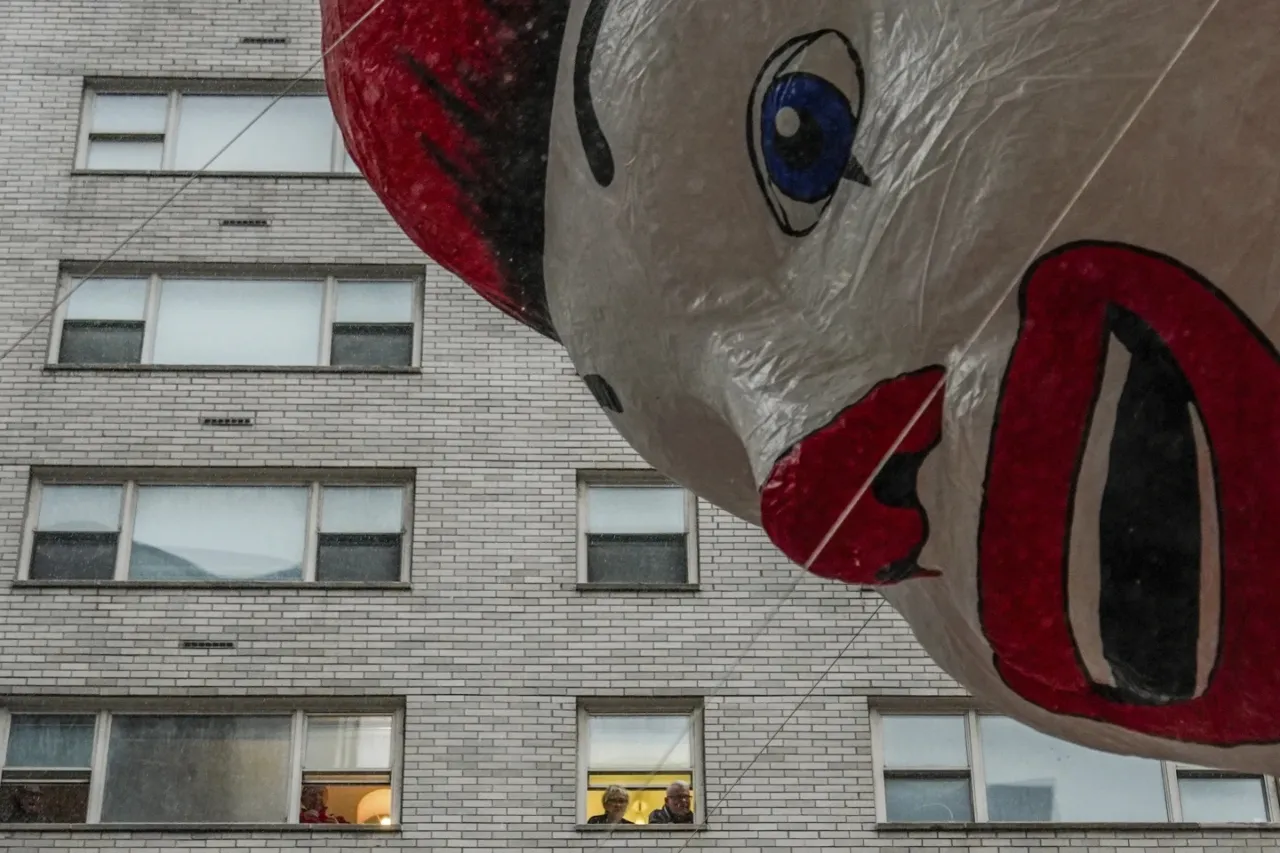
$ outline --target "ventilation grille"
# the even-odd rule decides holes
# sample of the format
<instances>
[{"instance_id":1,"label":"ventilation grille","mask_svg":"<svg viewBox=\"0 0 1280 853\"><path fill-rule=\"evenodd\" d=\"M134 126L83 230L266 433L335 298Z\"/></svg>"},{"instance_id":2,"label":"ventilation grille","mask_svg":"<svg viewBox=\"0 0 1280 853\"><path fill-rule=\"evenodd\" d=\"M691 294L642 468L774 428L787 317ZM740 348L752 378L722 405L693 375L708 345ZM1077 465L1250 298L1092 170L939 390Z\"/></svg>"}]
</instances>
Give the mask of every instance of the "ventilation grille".
<instances>
[{"instance_id":1,"label":"ventilation grille","mask_svg":"<svg viewBox=\"0 0 1280 853\"><path fill-rule=\"evenodd\" d=\"M191 650L231 650L235 648L235 642L231 641L200 640L194 639L182 639L179 644L180 648Z\"/></svg>"},{"instance_id":2,"label":"ventilation grille","mask_svg":"<svg viewBox=\"0 0 1280 853\"><path fill-rule=\"evenodd\" d=\"M280 36L245 36L240 39L240 43L246 45L285 45L289 43L289 38Z\"/></svg>"},{"instance_id":3,"label":"ventilation grille","mask_svg":"<svg viewBox=\"0 0 1280 853\"><path fill-rule=\"evenodd\" d=\"M255 426L255 418L251 416L205 416L200 419L201 425L208 427L231 428L243 428Z\"/></svg>"},{"instance_id":4,"label":"ventilation grille","mask_svg":"<svg viewBox=\"0 0 1280 853\"><path fill-rule=\"evenodd\" d=\"M265 218L228 218L226 219L221 219L219 223L221 227L230 228L268 228L270 224L269 220Z\"/></svg>"}]
</instances>

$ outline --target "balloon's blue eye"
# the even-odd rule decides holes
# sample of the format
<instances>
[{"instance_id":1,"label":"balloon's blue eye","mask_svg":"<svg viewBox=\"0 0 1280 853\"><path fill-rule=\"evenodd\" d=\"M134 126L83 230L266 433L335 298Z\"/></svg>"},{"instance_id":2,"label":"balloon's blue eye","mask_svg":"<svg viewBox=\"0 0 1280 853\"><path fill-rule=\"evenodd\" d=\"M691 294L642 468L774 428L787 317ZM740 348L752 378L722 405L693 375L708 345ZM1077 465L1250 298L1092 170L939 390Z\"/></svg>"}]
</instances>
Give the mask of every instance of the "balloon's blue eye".
<instances>
[{"instance_id":1,"label":"balloon's blue eye","mask_svg":"<svg viewBox=\"0 0 1280 853\"><path fill-rule=\"evenodd\" d=\"M854 153L862 115L865 81L861 60L849 39L836 30L823 30L794 38L775 50L763 66L753 88L747 116L749 151L755 174L771 214L784 234L797 237L811 233L818 225L844 179L870 187L871 181Z\"/></svg>"},{"instance_id":2,"label":"balloon's blue eye","mask_svg":"<svg viewBox=\"0 0 1280 853\"><path fill-rule=\"evenodd\" d=\"M760 115L761 146L766 168L773 183L787 197L799 202L816 203L832 196L848 169L858 125L850 101L835 85L813 74L798 72L784 75L774 80L765 94Z\"/></svg>"}]
</instances>

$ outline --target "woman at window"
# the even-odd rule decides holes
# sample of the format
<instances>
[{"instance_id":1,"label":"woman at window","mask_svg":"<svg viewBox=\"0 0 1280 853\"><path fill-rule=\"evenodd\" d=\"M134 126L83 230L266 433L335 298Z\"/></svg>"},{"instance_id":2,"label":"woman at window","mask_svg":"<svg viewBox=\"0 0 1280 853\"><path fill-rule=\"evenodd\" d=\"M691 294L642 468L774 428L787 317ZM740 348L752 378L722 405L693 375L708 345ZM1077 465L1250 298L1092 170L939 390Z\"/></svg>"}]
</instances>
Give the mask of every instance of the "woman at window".
<instances>
[{"instance_id":1,"label":"woman at window","mask_svg":"<svg viewBox=\"0 0 1280 853\"><path fill-rule=\"evenodd\" d=\"M602 803L605 810L604 814L594 816L588 819L588 824L600 824L604 823L617 824L631 824L632 822L623 818L630 801L630 796L626 789L618 785L610 785L605 791L602 797Z\"/></svg>"}]
</instances>

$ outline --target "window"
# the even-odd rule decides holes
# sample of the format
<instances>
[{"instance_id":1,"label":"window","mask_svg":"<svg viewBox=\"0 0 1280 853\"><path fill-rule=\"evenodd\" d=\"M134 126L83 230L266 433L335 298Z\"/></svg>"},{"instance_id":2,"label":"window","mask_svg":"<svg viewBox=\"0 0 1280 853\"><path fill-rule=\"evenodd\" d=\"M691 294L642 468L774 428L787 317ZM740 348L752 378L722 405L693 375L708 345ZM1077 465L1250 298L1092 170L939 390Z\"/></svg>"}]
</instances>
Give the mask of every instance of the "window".
<instances>
[{"instance_id":1,"label":"window","mask_svg":"<svg viewBox=\"0 0 1280 853\"><path fill-rule=\"evenodd\" d=\"M699 759L701 751L700 708L689 704L630 704L611 702L583 704L579 711L580 753L582 770L579 823L605 813L602 798L608 786L617 785L627 790L631 799L623 818L638 826L648 824L651 812L663 808L667 789L673 782L684 782L690 789L691 823L701 823L703 819L698 793L701 789Z\"/></svg>"},{"instance_id":2,"label":"window","mask_svg":"<svg viewBox=\"0 0 1280 853\"><path fill-rule=\"evenodd\" d=\"M1274 781L1258 776L1212 771L1092 750L1044 735L1009 718L971 712L930 714L877 714L881 817L888 822L928 822L1162 823L1167 822L1228 823L1267 822L1274 813Z\"/></svg>"},{"instance_id":3,"label":"window","mask_svg":"<svg viewBox=\"0 0 1280 853\"><path fill-rule=\"evenodd\" d=\"M0 784L0 822L64 824L243 823L337 823L388 826L396 823L394 759L398 715L393 713L331 715L292 710L248 714L212 712L170 713L115 711L88 714L0 713L0 731L7 727Z\"/></svg>"},{"instance_id":4,"label":"window","mask_svg":"<svg viewBox=\"0 0 1280 853\"><path fill-rule=\"evenodd\" d=\"M259 366L369 368L409 367L415 363L419 283L413 280L372 280L319 276L310 279L152 276L69 279L66 286L75 288L57 313L51 362L67 365Z\"/></svg>"},{"instance_id":5,"label":"window","mask_svg":"<svg viewBox=\"0 0 1280 853\"><path fill-rule=\"evenodd\" d=\"M86 89L78 166L89 171L197 171L208 165L208 173L359 173L346 151L329 102L322 90L289 94L275 102L281 83L231 84L244 91L227 92L223 83L196 83L169 91L141 88L147 84L118 83ZM217 153L247 126L248 130L222 153ZM262 117L249 126L260 113Z\"/></svg>"},{"instance_id":6,"label":"window","mask_svg":"<svg viewBox=\"0 0 1280 853\"><path fill-rule=\"evenodd\" d=\"M634 586L653 585L683 585L696 583L695 498L684 489L650 475L612 473L607 475L585 474L580 486L581 504L581 580L589 584Z\"/></svg>"},{"instance_id":7,"label":"window","mask_svg":"<svg viewBox=\"0 0 1280 853\"><path fill-rule=\"evenodd\" d=\"M405 575L405 536L411 504L406 483L351 482L201 483L127 480L111 483L74 483L54 478L34 484L26 579L46 581L138 581L222 583L310 581L360 583L400 582Z\"/></svg>"}]
</instances>

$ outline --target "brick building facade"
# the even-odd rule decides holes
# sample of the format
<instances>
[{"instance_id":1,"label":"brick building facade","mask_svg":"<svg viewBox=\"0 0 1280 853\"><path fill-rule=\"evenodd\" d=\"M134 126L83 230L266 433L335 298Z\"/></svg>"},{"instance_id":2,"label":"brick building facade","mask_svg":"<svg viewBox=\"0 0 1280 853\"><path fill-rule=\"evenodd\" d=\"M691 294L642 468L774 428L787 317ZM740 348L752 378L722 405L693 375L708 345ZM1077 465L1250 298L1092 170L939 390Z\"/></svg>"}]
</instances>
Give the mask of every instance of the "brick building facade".
<instances>
[{"instance_id":1,"label":"brick building facade","mask_svg":"<svg viewBox=\"0 0 1280 853\"><path fill-rule=\"evenodd\" d=\"M559 349L497 313L415 250L339 155L323 167L199 175L99 272L123 284L24 332L53 307L58 292L103 260L190 178L182 159L201 153L178 100L202 95L254 98L276 93L319 56L316 0L210 3L203 0L5 0L0 6L0 349L6 404L0 411L0 711L8 746L0 793L65 791L63 821L0 826L0 849L509 850L875 850L1276 849L1274 780L1205 778L1156 764L1133 772L1160 795L1100 816L1085 805L1054 807L1029 820L998 821L997 754L986 752L963 692L919 651L905 625L873 595L810 577L777 556L761 532L703 503L686 515L691 574L661 586L593 584L582 563L588 559L586 494L592 485L628 485L646 466L614 433ZM657 778L687 773L694 782L697 824L602 834L587 826L589 774L628 769L587 755L593 718L633 721L656 715L689 719L693 737ZM140 571L144 528L181 541L181 505L206 532L246 523L234 505L264 492L298 501L297 565L283 563L284 580L181 580ZM227 350L218 330L249 339L269 330L237 318L189 324L217 312L196 293L180 316L182 281L314 282L303 302L321 318L316 364L180 364L182 352ZM347 285L408 281L414 290L410 364L335 367ZM325 528L343 487L405 496L401 574L344 582L337 550L350 530ZM339 801L342 788L393 791L386 825L304 826L291 805L309 774ZM309 764L328 720L391 720L383 757ZM896 766L888 726L873 725L873 712L933 712L919 738L968 725L966 738ZM110 503L113 529L84 530L52 518L64 499L83 517ZM774 740L769 738L865 621L860 637ZM68 363L70 352L121 352L137 345L137 354L109 364ZM211 503L191 486L241 489ZM100 109L95 97L151 97ZM293 94L319 93L318 69ZM656 762L664 748L655 741L636 748ZM136 296L138 315L111 314ZM211 565L192 550L183 565Z\"/></svg>"}]
</instances>

